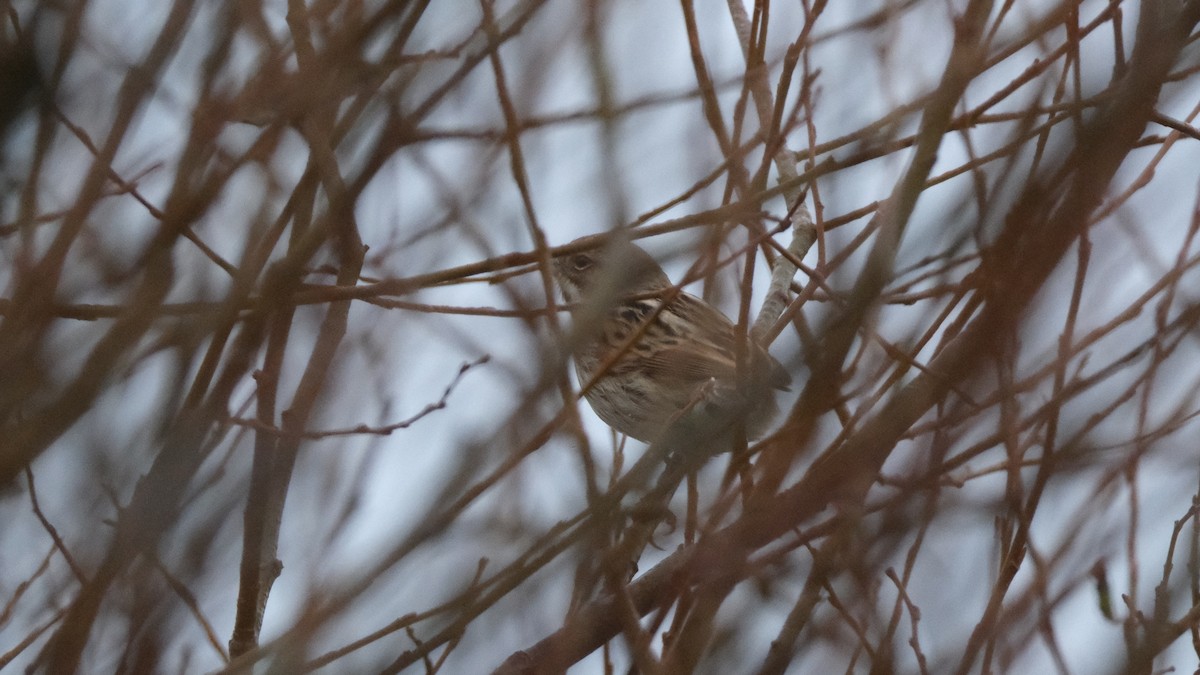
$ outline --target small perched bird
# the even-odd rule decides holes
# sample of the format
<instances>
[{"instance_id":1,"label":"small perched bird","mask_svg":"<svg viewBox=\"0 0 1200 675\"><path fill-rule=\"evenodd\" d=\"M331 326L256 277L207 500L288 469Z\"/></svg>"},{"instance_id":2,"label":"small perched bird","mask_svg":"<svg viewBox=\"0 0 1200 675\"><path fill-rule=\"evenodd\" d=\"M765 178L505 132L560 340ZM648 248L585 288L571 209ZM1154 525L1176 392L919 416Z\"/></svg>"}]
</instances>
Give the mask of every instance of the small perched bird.
<instances>
[{"instance_id":1,"label":"small perched bird","mask_svg":"<svg viewBox=\"0 0 1200 675\"><path fill-rule=\"evenodd\" d=\"M678 291L652 257L628 241L613 240L609 245L556 257L553 262L555 275L575 322L576 343L572 350L577 374L586 398L598 416L613 429L644 442L653 442L683 412L715 406L728 413L745 415L745 428L748 438L760 437L778 411L772 389L786 390L792 380L783 367L760 346L746 339L744 364L739 382L736 327L718 310L698 297Z\"/></svg>"}]
</instances>

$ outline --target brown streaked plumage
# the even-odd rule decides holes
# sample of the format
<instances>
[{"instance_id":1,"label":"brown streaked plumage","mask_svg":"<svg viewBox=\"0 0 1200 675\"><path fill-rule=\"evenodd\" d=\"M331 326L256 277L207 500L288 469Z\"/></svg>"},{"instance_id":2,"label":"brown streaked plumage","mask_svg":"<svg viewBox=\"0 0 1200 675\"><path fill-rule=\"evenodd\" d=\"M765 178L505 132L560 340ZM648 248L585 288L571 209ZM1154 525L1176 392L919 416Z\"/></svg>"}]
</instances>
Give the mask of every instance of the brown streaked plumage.
<instances>
[{"instance_id":1,"label":"brown streaked plumage","mask_svg":"<svg viewBox=\"0 0 1200 675\"><path fill-rule=\"evenodd\" d=\"M760 346L748 341L744 386L739 387L736 359L737 339L734 325L719 311L696 296L678 291L653 258L634 244L615 240L605 247L560 256L554 259L554 273L575 320L574 362L582 386L587 387L600 368L617 354L633 335L639 335L584 393L597 415L615 430L650 443L682 412L696 405L718 405L733 410L744 407L747 436L759 437L777 412L771 389L787 389L791 379L781 365Z\"/></svg>"}]
</instances>

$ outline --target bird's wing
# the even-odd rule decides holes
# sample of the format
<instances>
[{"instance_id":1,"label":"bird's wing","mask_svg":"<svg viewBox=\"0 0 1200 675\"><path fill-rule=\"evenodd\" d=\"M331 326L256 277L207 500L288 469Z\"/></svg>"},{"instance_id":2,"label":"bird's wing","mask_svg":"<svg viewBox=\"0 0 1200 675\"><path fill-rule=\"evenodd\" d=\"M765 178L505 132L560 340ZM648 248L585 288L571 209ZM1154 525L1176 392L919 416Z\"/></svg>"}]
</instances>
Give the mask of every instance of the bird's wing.
<instances>
[{"instance_id":1,"label":"bird's wing","mask_svg":"<svg viewBox=\"0 0 1200 675\"><path fill-rule=\"evenodd\" d=\"M736 371L736 363L721 352L709 349L698 349L698 344L684 346L665 346L644 357L643 362L651 377L667 380L678 380L684 383L698 383L714 379L723 382L729 382L734 379Z\"/></svg>"},{"instance_id":2,"label":"bird's wing","mask_svg":"<svg viewBox=\"0 0 1200 675\"><path fill-rule=\"evenodd\" d=\"M671 312L660 312L657 318L667 339L660 342L662 346L646 357L646 362L659 376L680 378L686 381L705 381L712 378L725 383L734 382L737 372L735 327L722 313L691 294L680 294L672 303ZM753 378L774 388L786 390L792 379L779 362L758 345L748 342L750 368Z\"/></svg>"}]
</instances>

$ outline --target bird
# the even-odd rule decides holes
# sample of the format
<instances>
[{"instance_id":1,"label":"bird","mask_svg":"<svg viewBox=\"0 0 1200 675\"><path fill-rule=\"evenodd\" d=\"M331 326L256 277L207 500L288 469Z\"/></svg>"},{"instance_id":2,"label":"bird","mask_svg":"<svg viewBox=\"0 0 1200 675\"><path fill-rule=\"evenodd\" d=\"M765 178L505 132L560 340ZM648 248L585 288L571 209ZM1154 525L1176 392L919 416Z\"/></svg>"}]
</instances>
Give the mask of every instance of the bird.
<instances>
[{"instance_id":1,"label":"bird","mask_svg":"<svg viewBox=\"0 0 1200 675\"><path fill-rule=\"evenodd\" d=\"M759 344L745 338L743 366L739 371L737 354L739 338L734 324L718 309L696 296L678 290L651 255L629 241L614 237L606 244L553 257L553 272L573 319L572 360L585 397L599 418L616 431L646 443L654 443L675 420L695 409L744 418L744 429L748 440L761 437L778 411L773 390L788 390L792 379L782 365Z\"/></svg>"}]
</instances>

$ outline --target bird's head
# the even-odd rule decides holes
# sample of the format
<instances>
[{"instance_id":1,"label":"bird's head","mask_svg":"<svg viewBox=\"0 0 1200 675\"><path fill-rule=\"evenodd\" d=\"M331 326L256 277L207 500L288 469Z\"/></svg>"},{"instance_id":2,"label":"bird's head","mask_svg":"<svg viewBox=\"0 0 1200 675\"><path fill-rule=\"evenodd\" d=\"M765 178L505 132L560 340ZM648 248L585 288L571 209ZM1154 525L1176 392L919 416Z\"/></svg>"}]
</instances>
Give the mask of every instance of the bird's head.
<instances>
[{"instance_id":1,"label":"bird's head","mask_svg":"<svg viewBox=\"0 0 1200 675\"><path fill-rule=\"evenodd\" d=\"M654 259L642 249L627 241L614 239L606 245L557 256L553 259L554 273L564 297L569 303L576 304L603 298L614 301L622 297L666 289L672 286L669 279Z\"/></svg>"}]
</instances>

